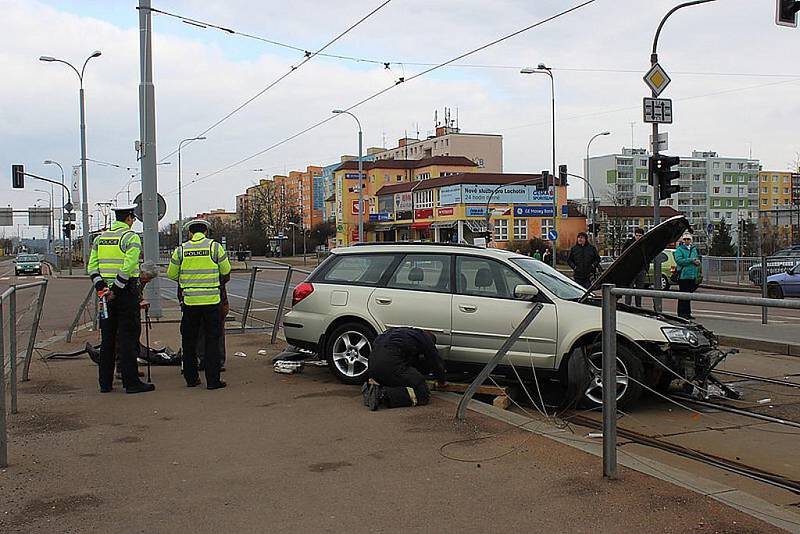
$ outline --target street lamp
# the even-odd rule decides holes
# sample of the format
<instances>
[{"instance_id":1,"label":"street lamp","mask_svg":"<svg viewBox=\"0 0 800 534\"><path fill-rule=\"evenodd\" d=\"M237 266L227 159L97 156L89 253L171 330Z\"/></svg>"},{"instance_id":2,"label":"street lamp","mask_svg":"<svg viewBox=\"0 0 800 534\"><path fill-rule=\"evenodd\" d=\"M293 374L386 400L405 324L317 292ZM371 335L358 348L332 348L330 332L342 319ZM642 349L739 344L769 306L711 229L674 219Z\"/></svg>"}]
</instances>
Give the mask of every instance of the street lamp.
<instances>
[{"instance_id":1,"label":"street lamp","mask_svg":"<svg viewBox=\"0 0 800 534\"><path fill-rule=\"evenodd\" d=\"M181 150L183 143L200 140L204 140L207 138L203 136L188 138L184 139L179 142L177 154L178 156L178 202L179 216L178 220L179 232L183 233L182 232L182 201L181 170Z\"/></svg>"},{"instance_id":2,"label":"street lamp","mask_svg":"<svg viewBox=\"0 0 800 534\"><path fill-rule=\"evenodd\" d=\"M89 251L90 246L89 241L89 223L88 202L86 141L85 108L85 103L83 83L84 74L86 66L91 59L98 57L102 54L100 50L96 50L85 60L80 72L69 62L49 56L40 56L39 60L46 62L55 62L62 63L72 68L78 76L80 84L79 96L80 104L80 129L81 151L81 183L83 194L82 199L82 224L84 228L83 235L83 257L84 265L88 265Z\"/></svg>"},{"instance_id":3,"label":"street lamp","mask_svg":"<svg viewBox=\"0 0 800 534\"><path fill-rule=\"evenodd\" d=\"M592 136L587 144L586 155L585 180L587 187L584 189L588 200L589 196L589 188L591 188L590 179L589 163L590 153L590 148L591 144L597 137L610 135L611 131L603 131ZM596 198L594 198L594 193L592 193L592 205L590 209L590 217L592 226L596 223ZM592 231L592 235L596 238L596 232Z\"/></svg>"},{"instance_id":4,"label":"street lamp","mask_svg":"<svg viewBox=\"0 0 800 534\"><path fill-rule=\"evenodd\" d=\"M287 224L292 227L292 257L294 257L296 253L295 245L295 241L296 231L297 224L293 222L288 222Z\"/></svg>"},{"instance_id":5,"label":"street lamp","mask_svg":"<svg viewBox=\"0 0 800 534\"><path fill-rule=\"evenodd\" d=\"M363 218L363 189L364 185L363 180L363 174L362 145L363 134L361 124L358 118L352 113L348 111L339 109L334 109L331 113L338 114L346 114L354 118L358 126L358 199L359 203L358 212L358 239L360 243L364 243Z\"/></svg>"},{"instance_id":6,"label":"street lamp","mask_svg":"<svg viewBox=\"0 0 800 534\"><path fill-rule=\"evenodd\" d=\"M551 69L541 62L536 69L529 67L524 68L520 70L520 74L545 74L550 77L551 85L551 109L552 131L552 165L553 195L554 219L553 217L554 226L557 231L558 205L556 181L556 131L555 101L554 88L554 78ZM553 240L552 245L553 259L552 257L553 267L556 267L557 257L557 251L556 240Z\"/></svg>"}]
</instances>

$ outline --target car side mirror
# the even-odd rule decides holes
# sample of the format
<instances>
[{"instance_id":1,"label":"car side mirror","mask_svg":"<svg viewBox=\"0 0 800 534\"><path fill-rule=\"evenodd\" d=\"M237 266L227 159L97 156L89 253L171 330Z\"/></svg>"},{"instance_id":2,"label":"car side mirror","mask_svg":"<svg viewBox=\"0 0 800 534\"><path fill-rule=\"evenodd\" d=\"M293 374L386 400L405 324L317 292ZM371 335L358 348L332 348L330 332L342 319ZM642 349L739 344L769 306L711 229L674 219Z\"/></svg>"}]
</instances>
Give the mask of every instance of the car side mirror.
<instances>
[{"instance_id":1,"label":"car side mirror","mask_svg":"<svg viewBox=\"0 0 800 534\"><path fill-rule=\"evenodd\" d=\"M514 297L522 299L529 300L535 297L539 294L539 290L536 286L530 285L517 285L514 289Z\"/></svg>"}]
</instances>

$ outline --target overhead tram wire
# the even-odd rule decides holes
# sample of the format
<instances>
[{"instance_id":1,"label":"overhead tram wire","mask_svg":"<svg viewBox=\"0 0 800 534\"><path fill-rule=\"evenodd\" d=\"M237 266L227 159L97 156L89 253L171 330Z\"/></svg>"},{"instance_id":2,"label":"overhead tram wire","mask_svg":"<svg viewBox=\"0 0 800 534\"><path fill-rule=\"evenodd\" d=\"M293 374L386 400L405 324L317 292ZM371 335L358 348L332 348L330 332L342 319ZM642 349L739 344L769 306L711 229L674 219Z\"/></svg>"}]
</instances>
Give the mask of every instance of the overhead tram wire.
<instances>
[{"instance_id":1,"label":"overhead tram wire","mask_svg":"<svg viewBox=\"0 0 800 534\"><path fill-rule=\"evenodd\" d=\"M232 35L259 41L275 46L299 52L305 55L311 54L308 48L287 43L222 26L206 21L197 19L151 7L152 12L177 19L187 24L201 28L213 28ZM361 63L368 63L382 66L388 69L391 65L427 67L436 66L438 63L414 61L388 60L340 54L326 53L319 51L316 56ZM773 77L777 78L800 77L800 73L794 74L719 72L673 71L672 74L702 76L760 77ZM646 69L600 68L586 68L552 67L552 70L592 73L620 73L643 74ZM497 69L520 70L524 65L465 64L451 64L447 67L458 68Z\"/></svg>"},{"instance_id":2,"label":"overhead tram wire","mask_svg":"<svg viewBox=\"0 0 800 534\"><path fill-rule=\"evenodd\" d=\"M291 66L290 70L280 76L272 82L203 131L193 137L202 137L234 115L285 79L323 51L335 43L392 1L393 0L384 0L383 2L350 26L330 40L315 52L304 51L304 58L297 66ZM230 33L237 33L232 30L209 24L206 24L199 21L193 21L198 27L207 26L217 28ZM177 149L162 158L162 162L177 153ZM165 14L169 14L153 8L149 8L154 12ZM190 141L186 143L187 146L194 141Z\"/></svg>"},{"instance_id":3,"label":"overhead tram wire","mask_svg":"<svg viewBox=\"0 0 800 534\"><path fill-rule=\"evenodd\" d=\"M423 76L483 50L559 18L595 2L597 0L586 0L574 6L561 11L544 19L459 55L451 59L433 66L407 78L401 78L393 84L343 109L343 111L350 111L386 93L401 84ZM196 183L204 180L226 171L272 150L336 118L339 115L331 115L302 130L251 155L241 159L218 170L194 180L190 183Z\"/></svg>"}]
</instances>

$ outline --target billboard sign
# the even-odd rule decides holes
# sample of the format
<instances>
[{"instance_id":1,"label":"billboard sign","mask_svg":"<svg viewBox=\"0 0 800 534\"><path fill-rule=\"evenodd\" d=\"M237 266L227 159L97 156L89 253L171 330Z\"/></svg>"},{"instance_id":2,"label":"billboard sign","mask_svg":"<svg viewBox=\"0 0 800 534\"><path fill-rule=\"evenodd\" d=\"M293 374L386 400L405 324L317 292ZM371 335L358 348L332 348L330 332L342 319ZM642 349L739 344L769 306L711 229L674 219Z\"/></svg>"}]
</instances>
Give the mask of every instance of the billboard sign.
<instances>
[{"instance_id":1,"label":"billboard sign","mask_svg":"<svg viewBox=\"0 0 800 534\"><path fill-rule=\"evenodd\" d=\"M526 206L514 206L513 213L515 217L553 217L554 213L554 207L549 205L535 206L524 205Z\"/></svg>"},{"instance_id":2,"label":"billboard sign","mask_svg":"<svg viewBox=\"0 0 800 534\"><path fill-rule=\"evenodd\" d=\"M466 217L485 217L487 213L487 209L484 207L466 207Z\"/></svg>"},{"instance_id":3,"label":"billboard sign","mask_svg":"<svg viewBox=\"0 0 800 534\"><path fill-rule=\"evenodd\" d=\"M50 226L51 212L49 208L33 208L28 208L29 224L31 226Z\"/></svg>"},{"instance_id":4,"label":"billboard sign","mask_svg":"<svg viewBox=\"0 0 800 534\"><path fill-rule=\"evenodd\" d=\"M411 211L413 207L412 200L412 192L404 192L402 193L398 193L394 195L394 200L395 212L407 211Z\"/></svg>"},{"instance_id":5,"label":"billboard sign","mask_svg":"<svg viewBox=\"0 0 800 534\"><path fill-rule=\"evenodd\" d=\"M439 190L439 201L442 206L447 206L459 204L461 203L461 184L457 185L453 185L441 187Z\"/></svg>"}]
</instances>

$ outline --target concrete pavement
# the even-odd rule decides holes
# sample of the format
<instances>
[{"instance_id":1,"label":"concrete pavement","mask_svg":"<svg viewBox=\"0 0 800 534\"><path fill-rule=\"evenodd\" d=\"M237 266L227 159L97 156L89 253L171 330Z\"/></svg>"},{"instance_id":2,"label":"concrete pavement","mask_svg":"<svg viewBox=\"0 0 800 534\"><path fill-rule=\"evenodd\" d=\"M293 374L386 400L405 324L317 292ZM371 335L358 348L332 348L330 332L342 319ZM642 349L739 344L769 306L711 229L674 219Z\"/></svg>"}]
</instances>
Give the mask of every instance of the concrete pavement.
<instances>
[{"instance_id":1,"label":"concrete pavement","mask_svg":"<svg viewBox=\"0 0 800 534\"><path fill-rule=\"evenodd\" d=\"M308 368L302 375L277 375L271 371L270 358L277 348L265 346L261 335L229 336L229 352L244 350L248 358L230 358L226 378L230 387L217 391L184 388L176 368L154 368L155 393L134 396L96 391L96 367L86 359L34 364L31 383L24 386L18 415L11 419L10 467L0 472L0 531L125 532L267 532L476 532L499 531L601 532L771 532L777 529L705 496L622 467L618 481L602 480L598 458L471 412L465 425L452 420L454 405L437 399L428 407L370 412L362 405L358 388L337 384L326 369ZM159 325L153 336L173 346L177 340L174 325ZM270 350L266 356L255 355L261 347Z\"/></svg>"}]
</instances>

